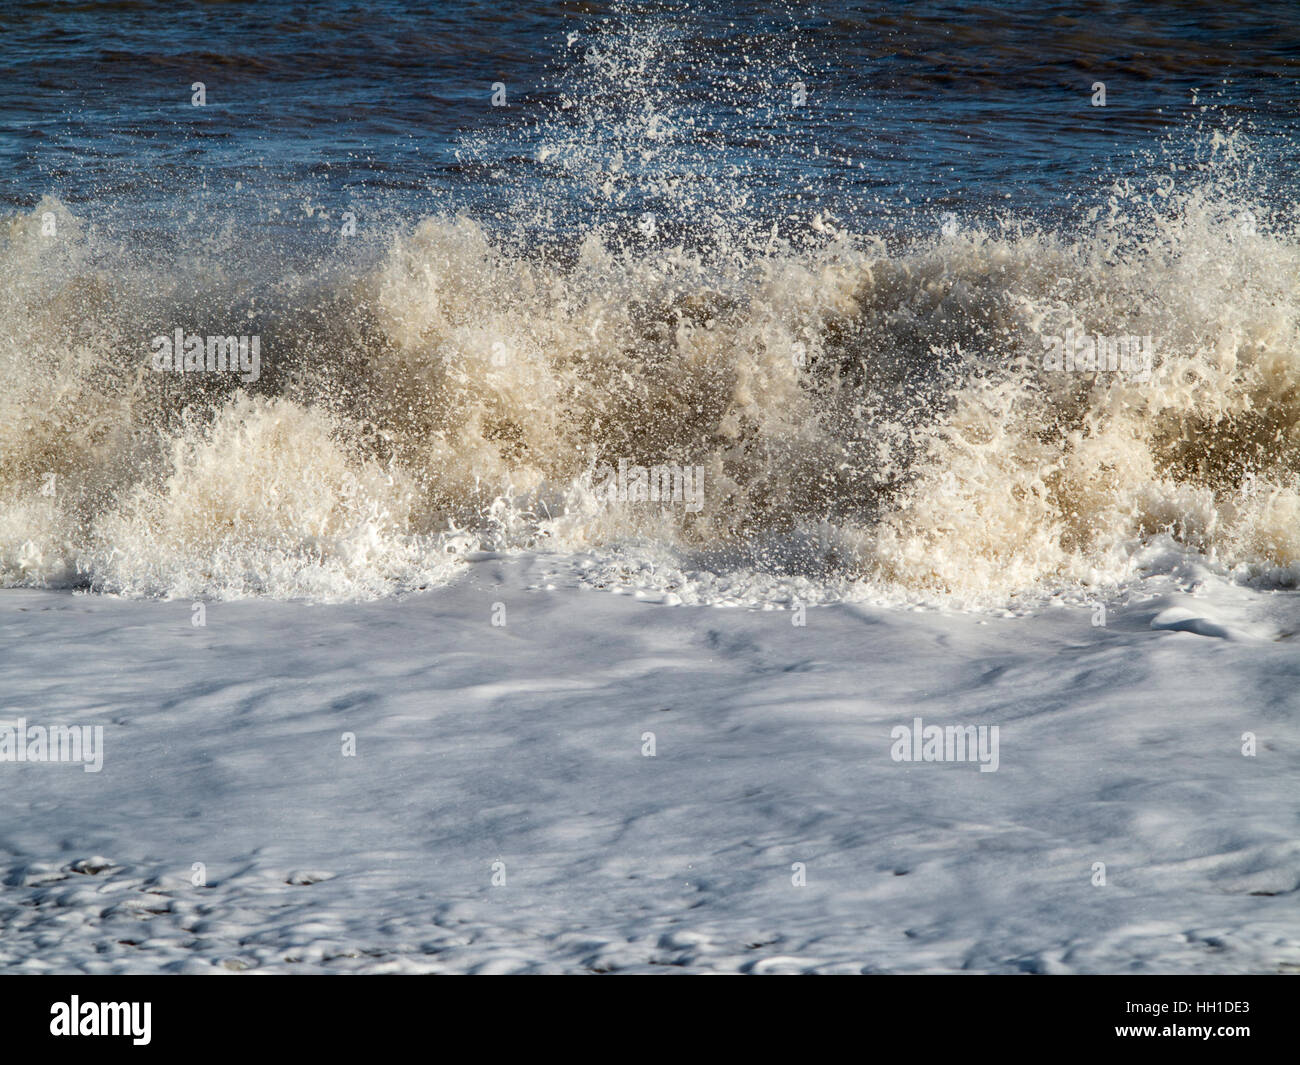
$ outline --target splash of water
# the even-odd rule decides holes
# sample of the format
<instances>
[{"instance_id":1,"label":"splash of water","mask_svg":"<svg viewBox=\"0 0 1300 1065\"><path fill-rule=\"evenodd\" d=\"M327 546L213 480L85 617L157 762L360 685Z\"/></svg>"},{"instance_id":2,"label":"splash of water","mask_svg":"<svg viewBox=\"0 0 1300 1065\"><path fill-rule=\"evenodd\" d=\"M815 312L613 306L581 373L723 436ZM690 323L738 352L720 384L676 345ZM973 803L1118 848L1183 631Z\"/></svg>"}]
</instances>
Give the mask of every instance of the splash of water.
<instances>
[{"instance_id":1,"label":"splash of water","mask_svg":"<svg viewBox=\"0 0 1300 1065\"><path fill-rule=\"evenodd\" d=\"M389 594L445 580L472 549L541 550L614 559L626 544L648 545L697 591L726 573L758 573L832 596L875 590L976 604L1061 586L1112 586L1137 574L1144 545L1163 538L1239 579L1291 585L1300 573L1300 249L1293 223L1269 211L1243 135L1204 134L1201 165L1118 187L1065 231L1011 219L904 241L848 231L817 210L782 228L753 226L740 181L701 150L700 117L671 104L642 42L621 52L606 40L586 76L632 93L617 124L596 121L611 104L583 96L534 136L536 158L610 209L561 241L529 192L531 242L465 216L431 216L399 232L384 255L357 275L290 292L271 313L238 286L216 289L98 242L57 199L5 220L1 232L0 580L7 585L76 585L129 595L351 598ZM265 330L266 374L256 385L149 369L148 336L207 317L222 332L251 317ZM642 498L635 472L700 471L700 500ZM1103 366L1057 367L1044 356L1073 337L1102 337ZM1140 368L1105 365L1105 338L1145 338L1153 359ZM639 234L610 220L650 213L657 223Z\"/></svg>"}]
</instances>

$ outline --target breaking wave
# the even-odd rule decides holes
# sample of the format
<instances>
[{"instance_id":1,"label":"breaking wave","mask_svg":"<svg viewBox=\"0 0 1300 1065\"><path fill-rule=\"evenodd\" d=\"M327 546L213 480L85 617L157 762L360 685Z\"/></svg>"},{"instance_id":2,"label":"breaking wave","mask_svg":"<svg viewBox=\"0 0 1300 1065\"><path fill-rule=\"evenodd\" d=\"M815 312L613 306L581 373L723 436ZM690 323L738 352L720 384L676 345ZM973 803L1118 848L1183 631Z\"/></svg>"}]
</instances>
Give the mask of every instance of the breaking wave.
<instances>
[{"instance_id":1,"label":"breaking wave","mask_svg":"<svg viewBox=\"0 0 1300 1065\"><path fill-rule=\"evenodd\" d=\"M72 586L135 596L358 598L392 594L448 580L474 551L529 551L600 560L590 579L608 583L630 551L665 560L663 584L709 602L711 581L746 573L805 598L884 594L962 603L1002 602L1059 588L1110 588L1139 576L1150 545L1168 544L1239 580L1290 586L1300 574L1300 243L1293 219L1271 208L1242 133L1200 132L1195 161L1106 189L1095 205L1055 227L1010 215L925 233L855 231L823 210L756 232L735 189L670 177L704 163L674 139L686 123L655 96L648 106L599 118L609 144L544 129L536 158L613 195L633 223L539 232L545 216L534 189L529 228L454 213L396 225L378 255L286 274L215 268L219 255L169 262L102 237L54 197L0 222L0 581L9 586ZM176 330L260 335L261 377L154 370L150 339ZM1115 340L1150 359L1112 366ZM634 75L605 58L596 73L626 84ZM1077 360L1049 359L1087 337ZM637 136L652 163L630 164Z\"/></svg>"}]
</instances>

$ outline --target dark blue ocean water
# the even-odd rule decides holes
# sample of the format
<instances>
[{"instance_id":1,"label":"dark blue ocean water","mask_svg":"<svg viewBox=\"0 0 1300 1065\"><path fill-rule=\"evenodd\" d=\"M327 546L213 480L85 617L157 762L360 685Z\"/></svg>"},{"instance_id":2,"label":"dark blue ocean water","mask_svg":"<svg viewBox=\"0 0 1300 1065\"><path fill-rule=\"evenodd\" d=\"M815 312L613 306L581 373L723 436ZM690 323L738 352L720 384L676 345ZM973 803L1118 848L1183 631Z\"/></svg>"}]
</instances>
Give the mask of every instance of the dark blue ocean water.
<instances>
[{"instance_id":1,"label":"dark blue ocean water","mask_svg":"<svg viewBox=\"0 0 1300 1065\"><path fill-rule=\"evenodd\" d=\"M346 210L366 223L465 208L486 223L553 237L595 224L630 227L650 212L659 226L689 236L712 211L761 229L819 210L868 228L930 226L948 210L964 218L994 212L1065 214L1111 182L1195 157L1210 128L1245 127L1271 176L1270 195L1289 196L1300 120L1300 6L1293 3L818 3L382 2L32 2L0 4L0 206L29 209L47 193L76 210L91 203L99 224L152 241L181 242L224 225L256 226L263 240L292 243L334 235ZM204 106L194 106L194 83L203 83Z\"/></svg>"}]
</instances>

